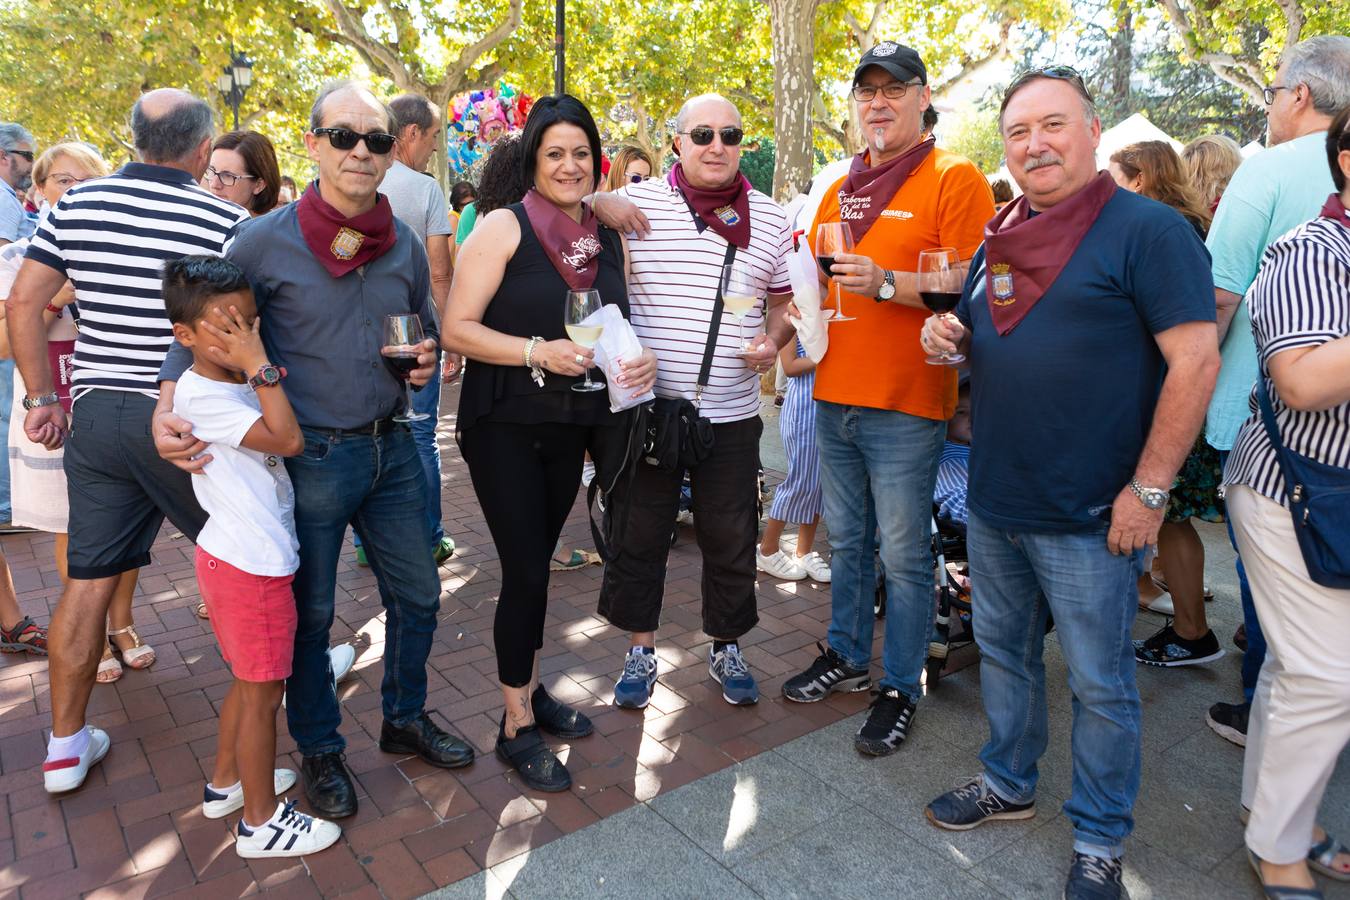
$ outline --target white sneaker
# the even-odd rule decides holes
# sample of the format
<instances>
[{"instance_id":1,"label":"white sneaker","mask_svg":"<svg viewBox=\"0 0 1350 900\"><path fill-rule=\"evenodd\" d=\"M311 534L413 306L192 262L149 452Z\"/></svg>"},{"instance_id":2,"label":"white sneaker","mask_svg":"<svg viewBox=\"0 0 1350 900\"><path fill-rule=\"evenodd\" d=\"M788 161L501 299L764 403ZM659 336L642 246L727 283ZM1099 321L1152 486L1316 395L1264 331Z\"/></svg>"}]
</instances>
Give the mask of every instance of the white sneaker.
<instances>
[{"instance_id":1,"label":"white sneaker","mask_svg":"<svg viewBox=\"0 0 1350 900\"><path fill-rule=\"evenodd\" d=\"M333 675L334 692L338 685L352 672L356 658L355 648L348 644L340 644L329 648L328 653L330 665ZM281 708L285 709L287 705L287 694L283 693Z\"/></svg>"},{"instance_id":2,"label":"white sneaker","mask_svg":"<svg viewBox=\"0 0 1350 900\"><path fill-rule=\"evenodd\" d=\"M756 549L756 565L758 570L780 579L794 581L804 580L808 574L806 569L781 549L770 556L765 556Z\"/></svg>"},{"instance_id":3,"label":"white sneaker","mask_svg":"<svg viewBox=\"0 0 1350 900\"><path fill-rule=\"evenodd\" d=\"M91 767L101 761L107 754L110 748L110 737L103 729L89 726L89 743L80 756L57 760L44 761L42 768L45 791L49 793L61 793L74 790L82 785Z\"/></svg>"},{"instance_id":4,"label":"white sneaker","mask_svg":"<svg viewBox=\"0 0 1350 900\"><path fill-rule=\"evenodd\" d=\"M318 852L334 844L341 835L341 828L335 823L303 814L295 810L295 801L280 803L271 819L253 831L247 830L241 818L236 833L236 853L243 858L271 858L294 857Z\"/></svg>"},{"instance_id":5,"label":"white sneaker","mask_svg":"<svg viewBox=\"0 0 1350 900\"><path fill-rule=\"evenodd\" d=\"M328 652L331 668L333 672L335 685L340 683L352 672L357 655L355 649L352 645L344 643L331 647Z\"/></svg>"},{"instance_id":6,"label":"white sneaker","mask_svg":"<svg viewBox=\"0 0 1350 900\"><path fill-rule=\"evenodd\" d=\"M242 808L244 804L242 784L231 791L223 793L212 790L209 783L204 787L202 810L204 817L211 819L222 818ZM280 796L294 786L297 780L296 772L288 769L275 769L274 774L274 788L276 796Z\"/></svg>"},{"instance_id":7,"label":"white sneaker","mask_svg":"<svg viewBox=\"0 0 1350 900\"><path fill-rule=\"evenodd\" d=\"M584 463L581 480L582 486L588 488L594 479L595 473L595 464L589 461Z\"/></svg>"},{"instance_id":8,"label":"white sneaker","mask_svg":"<svg viewBox=\"0 0 1350 900\"><path fill-rule=\"evenodd\" d=\"M691 509L686 509L677 511L676 522L679 525L691 526L693 523L693 513Z\"/></svg>"},{"instance_id":9,"label":"white sneaker","mask_svg":"<svg viewBox=\"0 0 1350 900\"><path fill-rule=\"evenodd\" d=\"M795 563L805 571L811 580L821 583L831 583L831 568L830 563L821 558L818 552L813 551L803 556L796 557Z\"/></svg>"}]
</instances>

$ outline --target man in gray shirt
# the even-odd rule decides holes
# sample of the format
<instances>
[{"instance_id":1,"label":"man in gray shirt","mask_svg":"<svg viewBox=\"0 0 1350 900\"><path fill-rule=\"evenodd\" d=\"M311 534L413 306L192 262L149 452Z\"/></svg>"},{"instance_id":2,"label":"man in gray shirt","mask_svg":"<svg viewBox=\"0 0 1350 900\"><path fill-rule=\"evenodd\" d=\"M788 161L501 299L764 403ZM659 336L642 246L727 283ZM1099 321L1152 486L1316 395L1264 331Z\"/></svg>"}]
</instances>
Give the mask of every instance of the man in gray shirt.
<instances>
[{"instance_id":1,"label":"man in gray shirt","mask_svg":"<svg viewBox=\"0 0 1350 900\"><path fill-rule=\"evenodd\" d=\"M445 197L437 181L423 173L441 136L440 111L424 96L404 93L389 103L398 122L398 139L393 152L393 162L380 185L379 192L387 197L395 216L411 227L424 244L430 268L432 295L438 311L448 298L452 272L450 245L451 226ZM413 409L430 417L410 423L428 486L428 513L433 539L433 556L438 564L449 558L455 549L454 541L446 535L442 524L440 451L436 438L440 397L440 378L434 378L414 396ZM357 563L366 565L364 546L357 539ZM453 364L446 374L454 375Z\"/></svg>"},{"instance_id":2,"label":"man in gray shirt","mask_svg":"<svg viewBox=\"0 0 1350 900\"><path fill-rule=\"evenodd\" d=\"M31 172L33 167L36 142L31 134L22 126L16 123L0 123L0 245L15 242L33 234L35 222L28 216L20 196L32 185Z\"/></svg>"},{"instance_id":3,"label":"man in gray shirt","mask_svg":"<svg viewBox=\"0 0 1350 900\"><path fill-rule=\"evenodd\" d=\"M394 114L363 86L341 81L322 90L313 107L305 144L319 168L319 180L298 202L241 226L225 255L245 272L253 287L269 360L284 370L287 393L306 439L302 453L284 460L295 492L295 523L301 561L293 585L299 617L287 703L288 727L303 757L302 775L306 799L325 818L340 818L357 812L355 787L341 755L346 745L327 655L335 607L337 563L348 524L363 538L386 614L380 748L448 768L472 763L473 749L435 724L426 710L427 662L436 626L441 586L429 548L426 483L410 431L392 417L404 407L402 383L382 355L384 319L392 315L418 315L428 340L423 341L409 382L420 388L434 377L438 331L425 250L410 227L392 214L388 201L375 190L391 164ZM192 361L185 348L174 346L165 362L154 430L158 452L187 470L201 468L206 445L187 436L192 424L172 414L173 382Z\"/></svg>"}]
</instances>

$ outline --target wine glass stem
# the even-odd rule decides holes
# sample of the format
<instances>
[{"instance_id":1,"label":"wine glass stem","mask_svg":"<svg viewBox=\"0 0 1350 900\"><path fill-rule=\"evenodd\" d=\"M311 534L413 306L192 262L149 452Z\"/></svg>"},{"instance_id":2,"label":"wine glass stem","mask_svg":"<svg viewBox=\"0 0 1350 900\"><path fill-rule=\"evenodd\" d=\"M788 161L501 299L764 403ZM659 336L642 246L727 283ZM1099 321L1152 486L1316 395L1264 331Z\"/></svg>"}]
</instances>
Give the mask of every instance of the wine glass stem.
<instances>
[{"instance_id":1,"label":"wine glass stem","mask_svg":"<svg viewBox=\"0 0 1350 900\"><path fill-rule=\"evenodd\" d=\"M742 317L737 317L740 346L742 351L748 350L749 346L744 333L744 321Z\"/></svg>"},{"instance_id":2,"label":"wine glass stem","mask_svg":"<svg viewBox=\"0 0 1350 900\"><path fill-rule=\"evenodd\" d=\"M593 383L591 379L590 372L588 367L583 369L584 380L584 384L589 388Z\"/></svg>"},{"instance_id":3,"label":"wine glass stem","mask_svg":"<svg viewBox=\"0 0 1350 900\"><path fill-rule=\"evenodd\" d=\"M406 415L410 416L414 413L413 404L413 398L412 389L410 381L405 381Z\"/></svg>"}]
</instances>

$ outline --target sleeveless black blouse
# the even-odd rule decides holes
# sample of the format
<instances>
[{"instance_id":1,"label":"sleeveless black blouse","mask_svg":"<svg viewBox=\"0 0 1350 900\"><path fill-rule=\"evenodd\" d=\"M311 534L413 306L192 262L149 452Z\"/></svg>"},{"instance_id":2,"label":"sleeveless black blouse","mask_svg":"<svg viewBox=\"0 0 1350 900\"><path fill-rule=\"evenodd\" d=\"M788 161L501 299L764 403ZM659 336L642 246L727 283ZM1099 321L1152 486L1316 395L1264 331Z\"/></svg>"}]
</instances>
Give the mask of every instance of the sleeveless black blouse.
<instances>
[{"instance_id":1,"label":"sleeveless black blouse","mask_svg":"<svg viewBox=\"0 0 1350 900\"><path fill-rule=\"evenodd\" d=\"M603 426L610 419L608 391L577 392L570 389L582 376L565 376L546 371L543 388L536 385L522 361L510 367L469 360L462 381L457 430L462 432L480 421L522 424L557 423ZM567 338L564 326L565 297L569 287L544 252L520 202L507 207L516 215L520 230L520 243L506 266L500 286L484 311L482 324L497 331L519 337L541 336L545 341ZM602 225L599 230L602 247L595 287L605 304L616 304L627 318L629 314L622 245L619 234ZM597 366L591 370L591 380L604 383L604 374Z\"/></svg>"}]
</instances>

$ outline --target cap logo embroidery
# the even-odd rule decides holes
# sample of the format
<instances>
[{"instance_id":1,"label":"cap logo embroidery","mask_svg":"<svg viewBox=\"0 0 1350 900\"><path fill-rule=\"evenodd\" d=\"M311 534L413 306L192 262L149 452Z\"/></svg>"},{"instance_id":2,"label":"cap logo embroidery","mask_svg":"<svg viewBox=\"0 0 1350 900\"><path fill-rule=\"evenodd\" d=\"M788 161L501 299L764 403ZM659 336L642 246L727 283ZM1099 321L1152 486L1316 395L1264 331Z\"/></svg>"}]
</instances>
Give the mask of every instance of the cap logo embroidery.
<instances>
[{"instance_id":1,"label":"cap logo embroidery","mask_svg":"<svg viewBox=\"0 0 1350 900\"><path fill-rule=\"evenodd\" d=\"M341 227L337 233L330 247L330 251L337 259L345 261L354 258L364 241L366 236L355 230L347 227Z\"/></svg>"},{"instance_id":2,"label":"cap logo embroidery","mask_svg":"<svg viewBox=\"0 0 1350 900\"><path fill-rule=\"evenodd\" d=\"M899 45L893 42L887 41L879 44L871 51L872 55L878 57L886 57L895 54L899 48Z\"/></svg>"}]
</instances>

